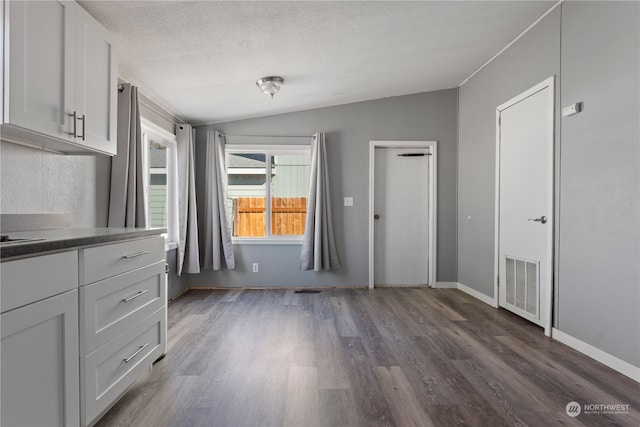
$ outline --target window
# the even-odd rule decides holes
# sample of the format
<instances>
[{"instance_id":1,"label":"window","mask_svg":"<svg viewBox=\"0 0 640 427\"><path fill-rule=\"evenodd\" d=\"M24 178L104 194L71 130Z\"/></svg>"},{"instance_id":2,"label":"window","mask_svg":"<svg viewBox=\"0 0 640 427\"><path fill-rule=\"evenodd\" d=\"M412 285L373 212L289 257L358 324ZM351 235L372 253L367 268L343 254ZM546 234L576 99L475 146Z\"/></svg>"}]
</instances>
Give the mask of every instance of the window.
<instances>
[{"instance_id":1,"label":"window","mask_svg":"<svg viewBox=\"0 0 640 427\"><path fill-rule=\"evenodd\" d=\"M166 145L150 139L149 144L149 196L149 225L152 227L167 228L168 206L167 181L167 171L168 150Z\"/></svg>"},{"instance_id":2,"label":"window","mask_svg":"<svg viewBox=\"0 0 640 427\"><path fill-rule=\"evenodd\" d=\"M146 174L144 178L145 188L145 203L147 211L148 225L155 228L167 228L165 239L170 248L175 248L177 241L177 147L175 135L142 118L143 163Z\"/></svg>"},{"instance_id":3,"label":"window","mask_svg":"<svg viewBox=\"0 0 640 427\"><path fill-rule=\"evenodd\" d=\"M305 229L308 191L310 146L264 146L247 148L239 145L227 145L226 156L228 180L227 203L227 213L230 232L235 242L279 241L288 242L300 242Z\"/></svg>"}]
</instances>

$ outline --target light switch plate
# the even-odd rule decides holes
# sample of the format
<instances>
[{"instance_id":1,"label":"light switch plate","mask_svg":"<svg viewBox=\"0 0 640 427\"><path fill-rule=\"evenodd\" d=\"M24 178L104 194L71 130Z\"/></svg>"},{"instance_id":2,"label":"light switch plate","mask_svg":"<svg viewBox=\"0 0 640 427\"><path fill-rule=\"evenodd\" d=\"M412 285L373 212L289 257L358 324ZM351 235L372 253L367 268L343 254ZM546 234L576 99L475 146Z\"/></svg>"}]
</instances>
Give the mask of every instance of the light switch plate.
<instances>
[{"instance_id":1,"label":"light switch plate","mask_svg":"<svg viewBox=\"0 0 640 427\"><path fill-rule=\"evenodd\" d=\"M347 207L347 206L349 207L353 206L353 197L344 197L344 206Z\"/></svg>"}]
</instances>

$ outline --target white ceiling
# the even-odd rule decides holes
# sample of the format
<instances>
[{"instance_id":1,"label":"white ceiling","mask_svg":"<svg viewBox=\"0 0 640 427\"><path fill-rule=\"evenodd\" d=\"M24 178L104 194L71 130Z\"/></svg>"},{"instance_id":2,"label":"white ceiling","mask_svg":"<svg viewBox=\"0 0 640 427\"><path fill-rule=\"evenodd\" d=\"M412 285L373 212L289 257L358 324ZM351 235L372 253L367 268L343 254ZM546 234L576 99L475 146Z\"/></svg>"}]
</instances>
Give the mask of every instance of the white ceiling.
<instances>
[{"instance_id":1,"label":"white ceiling","mask_svg":"<svg viewBox=\"0 0 640 427\"><path fill-rule=\"evenodd\" d=\"M122 78L137 85L144 94L188 123L196 124L220 122L456 87L465 79L553 5L555 0L533 1L271 1L101 1L79 1L90 13L119 38L119 73ZM270 75L281 75L285 81L282 91L272 99L260 92L255 84L256 79Z\"/></svg>"}]
</instances>

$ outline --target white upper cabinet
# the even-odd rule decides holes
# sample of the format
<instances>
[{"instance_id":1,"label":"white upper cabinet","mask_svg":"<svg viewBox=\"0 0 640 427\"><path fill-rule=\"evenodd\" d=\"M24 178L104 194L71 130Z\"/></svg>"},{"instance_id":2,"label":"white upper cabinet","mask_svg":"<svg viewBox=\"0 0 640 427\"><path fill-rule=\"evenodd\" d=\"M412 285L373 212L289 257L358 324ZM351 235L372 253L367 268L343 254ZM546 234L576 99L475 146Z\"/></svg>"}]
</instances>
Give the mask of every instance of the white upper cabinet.
<instances>
[{"instance_id":1,"label":"white upper cabinet","mask_svg":"<svg viewBox=\"0 0 640 427\"><path fill-rule=\"evenodd\" d=\"M83 143L92 149L112 154L116 154L117 116L117 64L114 44L114 36L97 23L94 18L83 9L78 6L76 18L76 96L76 111L83 114L77 119L82 121L77 130L78 134L84 136Z\"/></svg>"},{"instance_id":2,"label":"white upper cabinet","mask_svg":"<svg viewBox=\"0 0 640 427\"><path fill-rule=\"evenodd\" d=\"M6 1L4 5L5 9L5 35L9 43L9 53L5 57L5 72L8 78L5 82L5 95L9 102L5 102L4 122L52 136L74 142L73 135L69 134L73 124L70 115L73 111L75 101L75 13L76 5L72 2L40 2Z\"/></svg>"},{"instance_id":3,"label":"white upper cabinet","mask_svg":"<svg viewBox=\"0 0 640 427\"><path fill-rule=\"evenodd\" d=\"M5 50L3 69L4 73L2 139L65 153L83 153L98 152L112 155L116 153L117 111L117 58L114 36L107 31L74 1L3 1L4 42Z\"/></svg>"}]
</instances>

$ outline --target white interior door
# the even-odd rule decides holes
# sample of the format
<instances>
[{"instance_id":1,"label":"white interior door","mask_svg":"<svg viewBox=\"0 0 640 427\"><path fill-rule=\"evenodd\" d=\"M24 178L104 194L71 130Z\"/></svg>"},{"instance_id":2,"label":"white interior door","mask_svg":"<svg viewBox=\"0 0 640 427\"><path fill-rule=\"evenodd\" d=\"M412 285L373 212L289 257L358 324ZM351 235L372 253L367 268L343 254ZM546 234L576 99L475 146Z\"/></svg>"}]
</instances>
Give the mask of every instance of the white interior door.
<instances>
[{"instance_id":1,"label":"white interior door","mask_svg":"<svg viewBox=\"0 0 640 427\"><path fill-rule=\"evenodd\" d=\"M550 334L551 326L552 253L553 233L553 127L554 97L553 80L549 79L498 107L498 210L498 257L499 305L512 311L545 328L545 333Z\"/></svg>"},{"instance_id":2,"label":"white interior door","mask_svg":"<svg viewBox=\"0 0 640 427\"><path fill-rule=\"evenodd\" d=\"M401 148L377 147L375 150L374 187L374 281L376 286L398 286L429 285L429 279L429 147Z\"/></svg>"}]
</instances>

